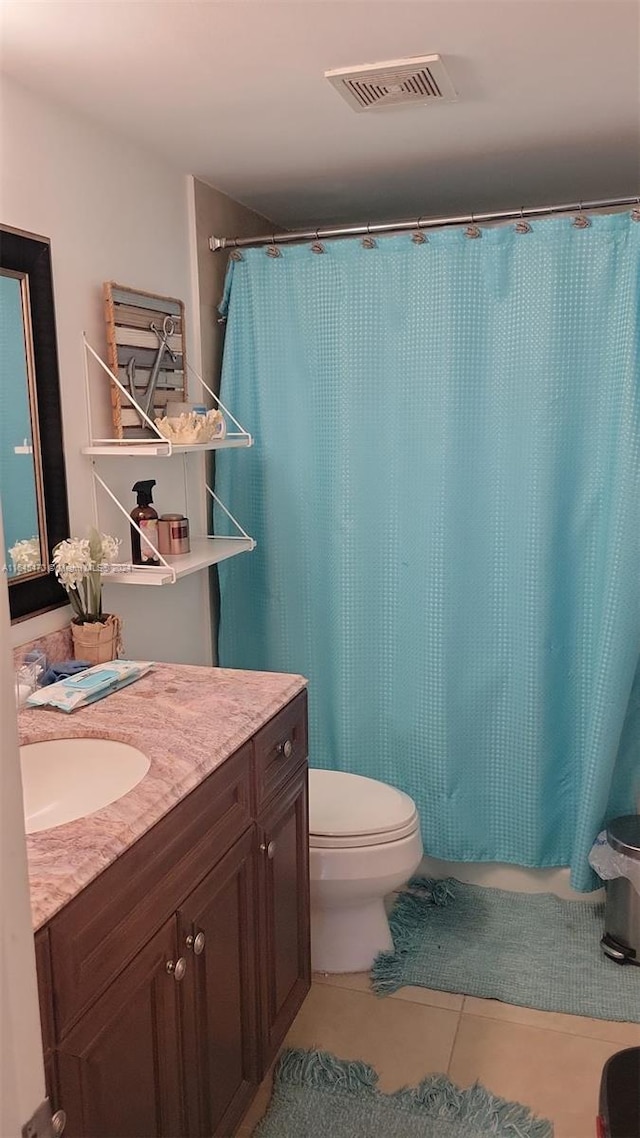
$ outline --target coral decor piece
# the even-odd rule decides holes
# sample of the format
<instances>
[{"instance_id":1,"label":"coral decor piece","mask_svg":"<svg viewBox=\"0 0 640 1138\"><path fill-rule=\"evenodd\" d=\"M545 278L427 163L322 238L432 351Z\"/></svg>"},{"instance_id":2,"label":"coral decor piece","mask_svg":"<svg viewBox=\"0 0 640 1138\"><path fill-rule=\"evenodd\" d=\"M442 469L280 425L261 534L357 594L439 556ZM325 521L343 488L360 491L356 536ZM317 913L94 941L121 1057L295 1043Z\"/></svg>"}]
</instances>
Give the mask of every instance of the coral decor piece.
<instances>
[{"instance_id":1,"label":"coral decor piece","mask_svg":"<svg viewBox=\"0 0 640 1138\"><path fill-rule=\"evenodd\" d=\"M226 433L226 425L222 412L216 409L212 409L203 414L196 412L181 413L180 416L156 418L155 424L161 434L172 442L178 445L195 445L210 442L217 438L224 438Z\"/></svg>"}]
</instances>

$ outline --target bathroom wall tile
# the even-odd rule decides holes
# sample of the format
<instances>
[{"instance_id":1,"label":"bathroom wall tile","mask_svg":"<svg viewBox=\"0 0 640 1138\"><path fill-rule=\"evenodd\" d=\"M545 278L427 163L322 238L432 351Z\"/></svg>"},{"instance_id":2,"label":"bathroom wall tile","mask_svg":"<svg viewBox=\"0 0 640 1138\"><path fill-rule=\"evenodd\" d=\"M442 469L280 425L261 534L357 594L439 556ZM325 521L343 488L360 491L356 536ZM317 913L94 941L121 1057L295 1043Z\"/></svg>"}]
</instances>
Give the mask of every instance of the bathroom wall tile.
<instances>
[{"instance_id":1,"label":"bathroom wall tile","mask_svg":"<svg viewBox=\"0 0 640 1138\"><path fill-rule=\"evenodd\" d=\"M461 1012L465 996L416 986L405 986L386 998L401 1000ZM350 990L367 992L376 995L372 992L369 972L340 974L314 973L314 981Z\"/></svg>"},{"instance_id":2,"label":"bathroom wall tile","mask_svg":"<svg viewBox=\"0 0 640 1138\"><path fill-rule=\"evenodd\" d=\"M478 1080L497 1095L526 1104L536 1113L553 1120L556 1138L590 1138L594 1135L601 1073L606 1060L620 1048L617 1043L463 1013L448 1072L451 1080L462 1086L467 1086Z\"/></svg>"},{"instance_id":3,"label":"bathroom wall tile","mask_svg":"<svg viewBox=\"0 0 640 1138\"><path fill-rule=\"evenodd\" d=\"M407 1084L418 1084L427 1074L446 1071L460 1017L460 1012L405 1001L377 998L366 992L349 990L334 984L315 983L286 1039L286 1046L327 1049L343 1059L358 1059L373 1064L380 1077L380 1089L390 1091Z\"/></svg>"},{"instance_id":4,"label":"bathroom wall tile","mask_svg":"<svg viewBox=\"0 0 640 1138\"><path fill-rule=\"evenodd\" d=\"M640 1024L617 1022L559 1013L552 1013L508 1004L493 1000L466 997L463 1010L467 1013L496 1020L512 1022L534 1027L618 1043L622 1046L640 1046Z\"/></svg>"}]
</instances>

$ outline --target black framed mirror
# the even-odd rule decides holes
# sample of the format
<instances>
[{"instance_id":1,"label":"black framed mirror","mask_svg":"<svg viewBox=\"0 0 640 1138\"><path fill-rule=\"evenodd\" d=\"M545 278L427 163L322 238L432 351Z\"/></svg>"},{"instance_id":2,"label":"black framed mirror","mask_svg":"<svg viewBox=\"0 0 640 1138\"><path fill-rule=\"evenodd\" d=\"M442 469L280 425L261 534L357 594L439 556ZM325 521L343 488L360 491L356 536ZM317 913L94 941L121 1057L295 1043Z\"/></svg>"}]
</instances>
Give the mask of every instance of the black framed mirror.
<instances>
[{"instance_id":1,"label":"black framed mirror","mask_svg":"<svg viewBox=\"0 0 640 1138\"><path fill-rule=\"evenodd\" d=\"M2 504L5 542L4 563L8 578L11 619L15 621L67 603L66 594L50 570L52 547L70 535L63 441L50 244L48 239L0 225L0 500Z\"/></svg>"}]
</instances>

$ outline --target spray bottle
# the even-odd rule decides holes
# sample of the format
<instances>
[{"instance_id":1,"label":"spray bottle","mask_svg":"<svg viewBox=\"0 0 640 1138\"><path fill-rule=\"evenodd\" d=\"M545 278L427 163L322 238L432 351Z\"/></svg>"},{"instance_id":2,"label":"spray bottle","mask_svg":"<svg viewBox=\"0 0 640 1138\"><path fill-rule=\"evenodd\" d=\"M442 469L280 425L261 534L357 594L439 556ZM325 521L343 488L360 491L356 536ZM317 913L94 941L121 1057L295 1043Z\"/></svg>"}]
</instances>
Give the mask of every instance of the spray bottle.
<instances>
[{"instance_id":1,"label":"spray bottle","mask_svg":"<svg viewBox=\"0 0 640 1138\"><path fill-rule=\"evenodd\" d=\"M132 563L136 565L159 565L160 561L156 552L158 541L158 513L152 505L152 490L156 483L154 479L135 482L132 490L137 493L137 505L131 512L131 517L145 536L141 537L135 527L131 526Z\"/></svg>"}]
</instances>

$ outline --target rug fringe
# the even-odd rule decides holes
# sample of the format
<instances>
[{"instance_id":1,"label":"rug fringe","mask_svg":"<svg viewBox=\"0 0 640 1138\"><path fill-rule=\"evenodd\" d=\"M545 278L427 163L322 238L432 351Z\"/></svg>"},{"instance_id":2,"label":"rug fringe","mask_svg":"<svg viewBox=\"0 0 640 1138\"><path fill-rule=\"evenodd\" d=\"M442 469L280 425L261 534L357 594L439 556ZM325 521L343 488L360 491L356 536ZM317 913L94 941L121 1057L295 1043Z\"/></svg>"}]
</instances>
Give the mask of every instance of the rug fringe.
<instances>
[{"instance_id":1,"label":"rug fringe","mask_svg":"<svg viewBox=\"0 0 640 1138\"><path fill-rule=\"evenodd\" d=\"M315 1088L340 1089L351 1092L375 1089L379 1078L375 1069L363 1062L340 1060L327 1051L292 1048L283 1052L276 1067L275 1078L277 1082L303 1086L311 1086Z\"/></svg>"},{"instance_id":2,"label":"rug fringe","mask_svg":"<svg viewBox=\"0 0 640 1138\"><path fill-rule=\"evenodd\" d=\"M413 876L408 883L408 889L427 895L433 905L438 906L443 906L448 904L449 900L455 898L455 891L452 887L456 880L452 878L444 879L432 879L420 876Z\"/></svg>"},{"instance_id":3,"label":"rug fringe","mask_svg":"<svg viewBox=\"0 0 640 1138\"><path fill-rule=\"evenodd\" d=\"M436 880L423 877L415 877L410 880L407 892L400 893L389 918L390 927L395 949L377 955L371 970L371 982L373 990L380 995L398 990L403 984L403 959L413 946L415 937L421 933L425 904L443 906L456 896L452 887L454 879Z\"/></svg>"},{"instance_id":4,"label":"rug fringe","mask_svg":"<svg viewBox=\"0 0 640 1138\"><path fill-rule=\"evenodd\" d=\"M458 1088L443 1075L436 1075L423 1080L416 1089L408 1088L397 1092L398 1099L410 1108L422 1107L427 1109L430 1116L464 1121L484 1134L494 1135L498 1138L553 1138L553 1126L548 1120L536 1117L527 1107L495 1096L478 1083L467 1089Z\"/></svg>"},{"instance_id":5,"label":"rug fringe","mask_svg":"<svg viewBox=\"0 0 640 1138\"><path fill-rule=\"evenodd\" d=\"M428 1117L468 1123L470 1127L496 1138L553 1138L553 1126L548 1120L535 1117L526 1106L494 1096L478 1083L466 1089L457 1088L445 1075L428 1076L415 1088L403 1088L390 1095L382 1094L377 1088L378 1076L374 1068L364 1062L341 1060L327 1051L292 1048L282 1053L276 1069L274 1085L291 1085L343 1091L356 1094L366 1092L410 1111L424 1111Z\"/></svg>"}]
</instances>

